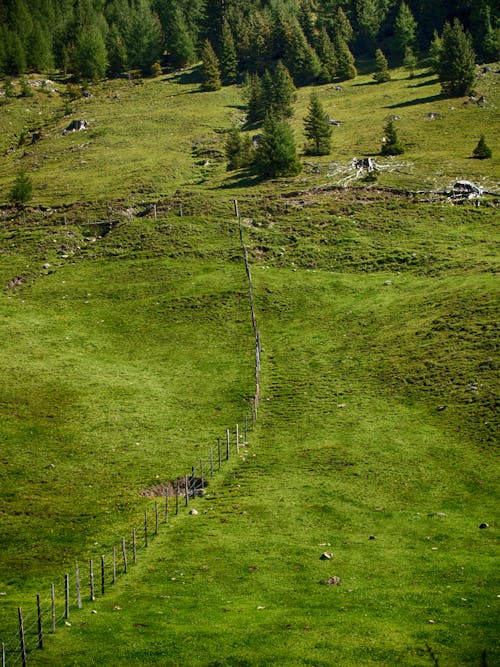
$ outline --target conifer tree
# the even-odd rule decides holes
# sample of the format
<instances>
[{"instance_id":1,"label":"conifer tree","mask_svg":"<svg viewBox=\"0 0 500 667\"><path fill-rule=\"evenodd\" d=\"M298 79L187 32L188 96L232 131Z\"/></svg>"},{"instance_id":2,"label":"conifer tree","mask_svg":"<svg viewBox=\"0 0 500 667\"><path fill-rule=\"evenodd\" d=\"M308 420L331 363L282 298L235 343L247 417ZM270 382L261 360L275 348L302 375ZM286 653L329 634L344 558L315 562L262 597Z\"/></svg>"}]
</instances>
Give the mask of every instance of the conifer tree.
<instances>
[{"instance_id":1,"label":"conifer tree","mask_svg":"<svg viewBox=\"0 0 500 667\"><path fill-rule=\"evenodd\" d=\"M271 79L271 97L270 112L286 117L291 117L293 114L293 102L296 95L293 80L288 70L283 63L279 60Z\"/></svg>"},{"instance_id":2,"label":"conifer tree","mask_svg":"<svg viewBox=\"0 0 500 667\"><path fill-rule=\"evenodd\" d=\"M321 62L321 71L319 76L321 83L329 83L333 81L337 72L337 58L334 47L324 25L319 32L315 44L316 51Z\"/></svg>"},{"instance_id":3,"label":"conifer tree","mask_svg":"<svg viewBox=\"0 0 500 667\"><path fill-rule=\"evenodd\" d=\"M391 77L388 66L388 61L381 49L380 48L376 50L375 57L375 72L373 78L377 83L381 83L389 81Z\"/></svg>"},{"instance_id":4,"label":"conifer tree","mask_svg":"<svg viewBox=\"0 0 500 667\"><path fill-rule=\"evenodd\" d=\"M434 31L433 38L430 45L429 52L429 64L432 71L436 73L439 73L442 51L442 40L437 31Z\"/></svg>"},{"instance_id":5,"label":"conifer tree","mask_svg":"<svg viewBox=\"0 0 500 667\"><path fill-rule=\"evenodd\" d=\"M415 42L416 35L417 23L410 9L406 3L402 2L400 9L396 17L394 27L394 35L397 47L401 56L404 56L407 48L412 48Z\"/></svg>"},{"instance_id":6,"label":"conifer tree","mask_svg":"<svg viewBox=\"0 0 500 667\"><path fill-rule=\"evenodd\" d=\"M208 40L205 40L202 51L202 75L203 79L202 88L206 91L215 91L221 89L221 76L218 59L212 46Z\"/></svg>"},{"instance_id":7,"label":"conifer tree","mask_svg":"<svg viewBox=\"0 0 500 667\"><path fill-rule=\"evenodd\" d=\"M480 139L479 139L478 143L473 152L473 157L479 159L487 159L492 157L492 152L490 148L485 141L484 135L481 135Z\"/></svg>"},{"instance_id":8,"label":"conifer tree","mask_svg":"<svg viewBox=\"0 0 500 667\"><path fill-rule=\"evenodd\" d=\"M326 155L330 153L331 145L332 128L328 122L328 118L324 110L317 94L313 92L310 96L310 103L307 116L304 119L305 135L309 142L307 153L315 155Z\"/></svg>"},{"instance_id":9,"label":"conifer tree","mask_svg":"<svg viewBox=\"0 0 500 667\"><path fill-rule=\"evenodd\" d=\"M464 31L460 22L456 18L452 24L446 23L443 30L441 55L439 67L439 77L443 93L449 96L454 97L470 94L475 81L475 57L470 38Z\"/></svg>"},{"instance_id":10,"label":"conifer tree","mask_svg":"<svg viewBox=\"0 0 500 667\"><path fill-rule=\"evenodd\" d=\"M258 174L264 177L290 176L300 173L301 169L301 165L297 155L296 146L292 130L286 119L279 117L275 117L271 114L266 117L263 129L262 139L261 143L256 152L255 161L255 167Z\"/></svg>"},{"instance_id":11,"label":"conifer tree","mask_svg":"<svg viewBox=\"0 0 500 667\"><path fill-rule=\"evenodd\" d=\"M230 85L236 83L238 68L238 63L235 45L230 26L225 18L222 25L222 30L220 44L220 65L222 81L225 85Z\"/></svg>"},{"instance_id":12,"label":"conifer tree","mask_svg":"<svg viewBox=\"0 0 500 667\"><path fill-rule=\"evenodd\" d=\"M335 29L345 42L348 44L350 43L353 37L353 29L351 24L342 7L340 6L336 9L335 24Z\"/></svg>"},{"instance_id":13,"label":"conifer tree","mask_svg":"<svg viewBox=\"0 0 500 667\"><path fill-rule=\"evenodd\" d=\"M111 27L107 37L107 49L109 64L109 72L114 75L123 73L127 68L127 50L122 36L116 24L113 24Z\"/></svg>"},{"instance_id":14,"label":"conifer tree","mask_svg":"<svg viewBox=\"0 0 500 667\"><path fill-rule=\"evenodd\" d=\"M108 65L107 52L105 42L102 34L97 24L93 23L86 26L80 33L76 45L75 55L77 72L81 78L88 80L97 80L104 77L106 73Z\"/></svg>"},{"instance_id":15,"label":"conifer tree","mask_svg":"<svg viewBox=\"0 0 500 667\"><path fill-rule=\"evenodd\" d=\"M381 149L381 154L386 156L389 155L398 155L404 153L404 148L400 142L398 138L396 129L393 121L389 121L384 129L384 140Z\"/></svg>"},{"instance_id":16,"label":"conifer tree","mask_svg":"<svg viewBox=\"0 0 500 667\"><path fill-rule=\"evenodd\" d=\"M171 62L174 67L185 67L191 63L195 62L196 56L196 52L194 43L181 8L177 5L173 5L170 9L169 16L168 29L165 38L169 61Z\"/></svg>"},{"instance_id":17,"label":"conifer tree","mask_svg":"<svg viewBox=\"0 0 500 667\"><path fill-rule=\"evenodd\" d=\"M336 35L334 42L334 46L337 59L337 63L336 76L342 81L353 79L356 77L357 73L355 65L355 60L347 44L340 35Z\"/></svg>"},{"instance_id":18,"label":"conifer tree","mask_svg":"<svg viewBox=\"0 0 500 667\"><path fill-rule=\"evenodd\" d=\"M418 62L416 56L413 51L411 47L407 46L405 52L403 63L405 67L409 72L409 77L413 79L415 71Z\"/></svg>"},{"instance_id":19,"label":"conifer tree","mask_svg":"<svg viewBox=\"0 0 500 667\"><path fill-rule=\"evenodd\" d=\"M257 74L252 74L247 76L245 88L245 93L247 101L247 122L251 124L261 121L265 115L265 105L263 87L261 79Z\"/></svg>"},{"instance_id":20,"label":"conifer tree","mask_svg":"<svg viewBox=\"0 0 500 667\"><path fill-rule=\"evenodd\" d=\"M18 206L22 206L32 199L33 184L31 179L23 169L17 173L15 181L9 195L9 200L14 204Z\"/></svg>"},{"instance_id":21,"label":"conifer tree","mask_svg":"<svg viewBox=\"0 0 500 667\"><path fill-rule=\"evenodd\" d=\"M227 170L234 170L249 166L252 161L252 151L251 140L248 134L243 135L237 126L232 126L230 130L227 133L225 144L225 154L228 161Z\"/></svg>"}]
</instances>

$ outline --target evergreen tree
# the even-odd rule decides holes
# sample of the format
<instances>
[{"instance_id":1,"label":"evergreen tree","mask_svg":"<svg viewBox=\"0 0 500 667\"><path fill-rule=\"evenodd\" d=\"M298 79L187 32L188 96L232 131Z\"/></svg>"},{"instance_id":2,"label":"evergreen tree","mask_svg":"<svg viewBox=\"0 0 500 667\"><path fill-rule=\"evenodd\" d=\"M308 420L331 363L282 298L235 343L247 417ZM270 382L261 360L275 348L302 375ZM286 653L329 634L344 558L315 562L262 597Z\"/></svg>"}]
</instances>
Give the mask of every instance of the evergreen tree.
<instances>
[{"instance_id":1,"label":"evergreen tree","mask_svg":"<svg viewBox=\"0 0 500 667\"><path fill-rule=\"evenodd\" d=\"M224 19L222 27L220 46L220 65L222 81L225 85L230 85L236 83L238 68L238 63L234 41L229 23Z\"/></svg>"},{"instance_id":2,"label":"evergreen tree","mask_svg":"<svg viewBox=\"0 0 500 667\"><path fill-rule=\"evenodd\" d=\"M215 91L221 89L221 74L217 57L211 43L207 40L205 40L202 50L202 73L203 81L202 88L206 91Z\"/></svg>"},{"instance_id":3,"label":"evergreen tree","mask_svg":"<svg viewBox=\"0 0 500 667\"><path fill-rule=\"evenodd\" d=\"M321 62L321 71L319 76L321 83L329 83L333 81L337 73L337 58L334 47L327 32L325 27L323 26L319 32L315 43L316 51Z\"/></svg>"},{"instance_id":4,"label":"evergreen tree","mask_svg":"<svg viewBox=\"0 0 500 667\"><path fill-rule=\"evenodd\" d=\"M415 42L416 35L417 23L410 9L406 3L402 2L400 9L396 17L394 27L394 35L399 54L403 57L407 50L405 49L412 48Z\"/></svg>"},{"instance_id":5,"label":"evergreen tree","mask_svg":"<svg viewBox=\"0 0 500 667\"><path fill-rule=\"evenodd\" d=\"M353 79L355 78L357 74L354 57L349 49L347 44L340 35L337 35L334 44L335 51L337 58L337 68L336 73L338 78L342 81Z\"/></svg>"},{"instance_id":6,"label":"evergreen tree","mask_svg":"<svg viewBox=\"0 0 500 667\"><path fill-rule=\"evenodd\" d=\"M45 72L54 67L54 61L52 49L52 42L50 33L43 25L41 21L36 21L33 26L28 39L27 60L27 65L31 70L39 72Z\"/></svg>"},{"instance_id":7,"label":"evergreen tree","mask_svg":"<svg viewBox=\"0 0 500 667\"><path fill-rule=\"evenodd\" d=\"M384 140L382 144L381 150L381 154L386 156L391 155L398 155L404 153L404 148L400 142L398 138L396 129L394 125L393 121L389 121L384 129Z\"/></svg>"},{"instance_id":8,"label":"evergreen tree","mask_svg":"<svg viewBox=\"0 0 500 667\"><path fill-rule=\"evenodd\" d=\"M257 74L252 74L247 76L245 88L245 93L247 100L247 123L252 124L261 121L265 116L265 104L263 87L261 79Z\"/></svg>"},{"instance_id":9,"label":"evergreen tree","mask_svg":"<svg viewBox=\"0 0 500 667\"><path fill-rule=\"evenodd\" d=\"M310 103L307 115L304 120L305 135L309 142L307 152L314 155L326 155L330 153L331 145L332 128L328 122L328 118L322 106L317 94L313 92L310 96Z\"/></svg>"},{"instance_id":10,"label":"evergreen tree","mask_svg":"<svg viewBox=\"0 0 500 667\"><path fill-rule=\"evenodd\" d=\"M91 24L83 29L80 33L77 40L75 52L75 56L76 60L75 64L77 72L81 78L88 80L96 80L104 77L108 67L107 52L105 42L102 34L97 24Z\"/></svg>"},{"instance_id":11,"label":"evergreen tree","mask_svg":"<svg viewBox=\"0 0 500 667\"><path fill-rule=\"evenodd\" d=\"M388 61L381 49L380 48L376 50L375 57L375 72L373 78L377 83L381 83L389 81L391 77L388 66Z\"/></svg>"},{"instance_id":12,"label":"evergreen tree","mask_svg":"<svg viewBox=\"0 0 500 667\"><path fill-rule=\"evenodd\" d=\"M33 184L31 179L23 169L17 173L14 184L9 194L9 200L14 204L18 206L22 206L32 199Z\"/></svg>"},{"instance_id":13,"label":"evergreen tree","mask_svg":"<svg viewBox=\"0 0 500 667\"><path fill-rule=\"evenodd\" d=\"M442 49L439 68L439 77L443 93L449 96L454 97L470 94L475 81L475 55L472 46L470 37L466 35L460 22L456 18L452 24L446 23L444 27L442 38Z\"/></svg>"},{"instance_id":14,"label":"evergreen tree","mask_svg":"<svg viewBox=\"0 0 500 667\"><path fill-rule=\"evenodd\" d=\"M133 7L128 13L127 22L127 30L126 41L129 67L139 67L143 73L148 74L150 73L152 65L160 60L162 51L161 42L161 25L158 16L153 13L149 4L148 0L135 0Z\"/></svg>"},{"instance_id":15,"label":"evergreen tree","mask_svg":"<svg viewBox=\"0 0 500 667\"><path fill-rule=\"evenodd\" d=\"M479 159L486 159L492 157L492 152L490 148L485 141L484 135L481 135L478 143L473 152L473 157Z\"/></svg>"},{"instance_id":16,"label":"evergreen tree","mask_svg":"<svg viewBox=\"0 0 500 667\"><path fill-rule=\"evenodd\" d=\"M234 170L249 166L252 161L252 149L250 136L246 134L243 137L240 130L234 125L227 133L225 144L225 154L228 161L227 170Z\"/></svg>"},{"instance_id":17,"label":"evergreen tree","mask_svg":"<svg viewBox=\"0 0 500 667\"><path fill-rule=\"evenodd\" d=\"M174 4L171 8L170 17L168 23L168 30L165 36L166 47L169 61L175 67L185 67L196 60L196 51L195 46L182 10L179 6Z\"/></svg>"},{"instance_id":18,"label":"evergreen tree","mask_svg":"<svg viewBox=\"0 0 500 667\"><path fill-rule=\"evenodd\" d=\"M4 73L15 76L24 74L27 64L26 52L22 40L18 34L11 30L6 30L4 33L4 46L5 52Z\"/></svg>"},{"instance_id":19,"label":"evergreen tree","mask_svg":"<svg viewBox=\"0 0 500 667\"><path fill-rule=\"evenodd\" d=\"M355 8L357 28L357 42L359 46L359 50L366 53L373 52L375 47L382 20L381 9L377 0L355 0Z\"/></svg>"},{"instance_id":20,"label":"evergreen tree","mask_svg":"<svg viewBox=\"0 0 500 667\"><path fill-rule=\"evenodd\" d=\"M413 51L411 47L407 46L405 52L403 63L405 67L410 73L410 78L413 78L418 63L417 58Z\"/></svg>"},{"instance_id":21,"label":"evergreen tree","mask_svg":"<svg viewBox=\"0 0 500 667\"><path fill-rule=\"evenodd\" d=\"M436 73L439 73L442 52L442 41L437 31L434 31L433 39L430 45L429 52L429 64L432 71Z\"/></svg>"},{"instance_id":22,"label":"evergreen tree","mask_svg":"<svg viewBox=\"0 0 500 667\"><path fill-rule=\"evenodd\" d=\"M110 74L115 75L123 73L127 68L127 51L124 41L116 24L113 24L111 27L107 37L107 48L109 63L109 70Z\"/></svg>"},{"instance_id":23,"label":"evergreen tree","mask_svg":"<svg viewBox=\"0 0 500 667\"><path fill-rule=\"evenodd\" d=\"M353 29L351 24L349 20L341 6L338 6L336 11L335 22L335 31L341 36L344 41L348 44L350 43L353 37Z\"/></svg>"},{"instance_id":24,"label":"evergreen tree","mask_svg":"<svg viewBox=\"0 0 500 667\"><path fill-rule=\"evenodd\" d=\"M269 112L280 115L284 117L291 117L293 114L293 103L296 95L293 80L288 70L283 63L279 60L271 79L271 102Z\"/></svg>"},{"instance_id":25,"label":"evergreen tree","mask_svg":"<svg viewBox=\"0 0 500 667\"><path fill-rule=\"evenodd\" d=\"M301 170L301 165L297 155L296 145L294 139L292 130L287 121L283 118L268 115L264 123L262 139L261 143L256 152L255 163L256 170L258 174L264 177L270 177L289 176L298 174Z\"/></svg>"}]
</instances>

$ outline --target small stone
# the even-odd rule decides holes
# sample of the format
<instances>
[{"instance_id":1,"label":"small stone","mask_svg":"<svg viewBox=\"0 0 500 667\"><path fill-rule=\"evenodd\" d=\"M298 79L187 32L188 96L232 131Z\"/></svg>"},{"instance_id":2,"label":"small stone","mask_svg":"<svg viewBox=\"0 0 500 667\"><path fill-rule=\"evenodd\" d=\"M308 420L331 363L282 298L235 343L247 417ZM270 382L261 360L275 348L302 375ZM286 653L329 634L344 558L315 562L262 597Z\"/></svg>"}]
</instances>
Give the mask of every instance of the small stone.
<instances>
[{"instance_id":1,"label":"small stone","mask_svg":"<svg viewBox=\"0 0 500 667\"><path fill-rule=\"evenodd\" d=\"M384 280L384 285L389 286L387 285L392 285L392 281L390 280L386 280L385 282Z\"/></svg>"},{"instance_id":2,"label":"small stone","mask_svg":"<svg viewBox=\"0 0 500 667\"><path fill-rule=\"evenodd\" d=\"M91 613L93 614L97 614L97 611L96 610L92 610Z\"/></svg>"},{"instance_id":3,"label":"small stone","mask_svg":"<svg viewBox=\"0 0 500 667\"><path fill-rule=\"evenodd\" d=\"M447 516L446 513L442 512L438 512L437 511L436 516L442 517L446 517Z\"/></svg>"},{"instance_id":4,"label":"small stone","mask_svg":"<svg viewBox=\"0 0 500 667\"><path fill-rule=\"evenodd\" d=\"M485 522L484 522L479 525L480 530L481 529L484 529L489 528L489 524Z\"/></svg>"},{"instance_id":5,"label":"small stone","mask_svg":"<svg viewBox=\"0 0 500 667\"><path fill-rule=\"evenodd\" d=\"M48 263L44 263L43 266L44 269L49 269L51 265L51 264L47 262Z\"/></svg>"},{"instance_id":6,"label":"small stone","mask_svg":"<svg viewBox=\"0 0 500 667\"><path fill-rule=\"evenodd\" d=\"M369 538L369 540L375 540L376 538L376 536L372 535L370 535Z\"/></svg>"},{"instance_id":7,"label":"small stone","mask_svg":"<svg viewBox=\"0 0 500 667\"><path fill-rule=\"evenodd\" d=\"M322 581L326 585L332 585L336 586L340 585L341 580L340 577L336 576L333 576L329 578Z\"/></svg>"},{"instance_id":8,"label":"small stone","mask_svg":"<svg viewBox=\"0 0 500 667\"><path fill-rule=\"evenodd\" d=\"M198 515L199 512L195 509L191 509L189 513L191 515Z\"/></svg>"},{"instance_id":9,"label":"small stone","mask_svg":"<svg viewBox=\"0 0 500 667\"><path fill-rule=\"evenodd\" d=\"M435 622L434 620L430 619L428 621L429 624L434 624Z\"/></svg>"},{"instance_id":10,"label":"small stone","mask_svg":"<svg viewBox=\"0 0 500 667\"><path fill-rule=\"evenodd\" d=\"M114 610L121 610L121 607L117 605L115 605L114 608Z\"/></svg>"},{"instance_id":11,"label":"small stone","mask_svg":"<svg viewBox=\"0 0 500 667\"><path fill-rule=\"evenodd\" d=\"M73 625L68 621L65 621L65 626L70 627Z\"/></svg>"},{"instance_id":12,"label":"small stone","mask_svg":"<svg viewBox=\"0 0 500 667\"><path fill-rule=\"evenodd\" d=\"M261 610L265 609L265 606L259 606L258 605L257 610Z\"/></svg>"},{"instance_id":13,"label":"small stone","mask_svg":"<svg viewBox=\"0 0 500 667\"><path fill-rule=\"evenodd\" d=\"M329 560L333 558L333 554L330 552L323 552L320 557L321 560Z\"/></svg>"}]
</instances>

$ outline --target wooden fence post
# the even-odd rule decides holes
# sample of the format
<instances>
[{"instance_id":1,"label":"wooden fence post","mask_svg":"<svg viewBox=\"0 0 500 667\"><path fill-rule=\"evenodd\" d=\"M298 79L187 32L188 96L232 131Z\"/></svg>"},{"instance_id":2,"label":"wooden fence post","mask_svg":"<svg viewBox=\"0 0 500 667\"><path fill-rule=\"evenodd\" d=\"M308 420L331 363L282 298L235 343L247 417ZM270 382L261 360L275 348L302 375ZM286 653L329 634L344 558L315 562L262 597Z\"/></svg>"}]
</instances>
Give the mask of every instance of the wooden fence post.
<instances>
[{"instance_id":1,"label":"wooden fence post","mask_svg":"<svg viewBox=\"0 0 500 667\"><path fill-rule=\"evenodd\" d=\"M127 573L128 566L127 561L126 542L124 537L123 536L121 542L122 546L122 550L124 569L124 573Z\"/></svg>"},{"instance_id":2,"label":"wooden fence post","mask_svg":"<svg viewBox=\"0 0 500 667\"><path fill-rule=\"evenodd\" d=\"M105 593L105 556L101 554L101 594L104 595Z\"/></svg>"},{"instance_id":3,"label":"wooden fence post","mask_svg":"<svg viewBox=\"0 0 500 667\"><path fill-rule=\"evenodd\" d=\"M187 507L189 503L189 486L188 477L186 474L185 479L185 506Z\"/></svg>"},{"instance_id":4,"label":"wooden fence post","mask_svg":"<svg viewBox=\"0 0 500 667\"><path fill-rule=\"evenodd\" d=\"M94 577L93 562L93 560L90 560L89 563L90 585L90 599L92 602L95 601Z\"/></svg>"},{"instance_id":5,"label":"wooden fence post","mask_svg":"<svg viewBox=\"0 0 500 667\"><path fill-rule=\"evenodd\" d=\"M155 536L157 536L159 531L159 512L158 503L155 499Z\"/></svg>"},{"instance_id":6,"label":"wooden fence post","mask_svg":"<svg viewBox=\"0 0 500 667\"><path fill-rule=\"evenodd\" d=\"M2 663L2 667L6 667L6 650L5 643L2 642L2 657L1 655Z\"/></svg>"},{"instance_id":7,"label":"wooden fence post","mask_svg":"<svg viewBox=\"0 0 500 667\"><path fill-rule=\"evenodd\" d=\"M55 590L55 586L52 582L51 587L51 632L54 634L56 630L56 611Z\"/></svg>"},{"instance_id":8,"label":"wooden fence post","mask_svg":"<svg viewBox=\"0 0 500 667\"><path fill-rule=\"evenodd\" d=\"M76 563L75 566L75 576L77 595L77 603L78 609L82 609L81 587L80 580L80 576L78 563Z\"/></svg>"},{"instance_id":9,"label":"wooden fence post","mask_svg":"<svg viewBox=\"0 0 500 667\"><path fill-rule=\"evenodd\" d=\"M65 618L68 619L69 617L69 574L65 574Z\"/></svg>"},{"instance_id":10,"label":"wooden fence post","mask_svg":"<svg viewBox=\"0 0 500 667\"><path fill-rule=\"evenodd\" d=\"M23 620L22 611L20 607L18 607L19 628L20 638L20 645L22 666L25 667L27 666L27 660L24 629L24 624Z\"/></svg>"},{"instance_id":11,"label":"wooden fence post","mask_svg":"<svg viewBox=\"0 0 500 667\"><path fill-rule=\"evenodd\" d=\"M229 429L226 429L226 460L230 459L229 458L230 452L230 434Z\"/></svg>"},{"instance_id":12,"label":"wooden fence post","mask_svg":"<svg viewBox=\"0 0 500 667\"><path fill-rule=\"evenodd\" d=\"M169 519L169 492L168 487L165 491L165 523L168 523Z\"/></svg>"},{"instance_id":13,"label":"wooden fence post","mask_svg":"<svg viewBox=\"0 0 500 667\"><path fill-rule=\"evenodd\" d=\"M42 616L42 612L40 596L41 595L37 594L37 615L38 637L38 648L43 649L43 633Z\"/></svg>"},{"instance_id":14,"label":"wooden fence post","mask_svg":"<svg viewBox=\"0 0 500 667\"><path fill-rule=\"evenodd\" d=\"M133 551L133 561L134 565L136 564L137 560L137 552L136 533L136 529L133 529L132 535Z\"/></svg>"}]
</instances>

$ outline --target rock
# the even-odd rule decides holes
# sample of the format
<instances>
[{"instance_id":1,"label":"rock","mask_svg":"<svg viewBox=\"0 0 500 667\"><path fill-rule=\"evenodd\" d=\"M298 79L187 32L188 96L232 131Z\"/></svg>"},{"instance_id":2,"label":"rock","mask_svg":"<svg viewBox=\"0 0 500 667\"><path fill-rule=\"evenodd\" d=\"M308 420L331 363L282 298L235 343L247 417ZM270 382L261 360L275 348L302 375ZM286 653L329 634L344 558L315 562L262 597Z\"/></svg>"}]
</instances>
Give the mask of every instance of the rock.
<instances>
[{"instance_id":1,"label":"rock","mask_svg":"<svg viewBox=\"0 0 500 667\"><path fill-rule=\"evenodd\" d=\"M447 407L447 405L442 405L437 407L437 411L442 411L446 409Z\"/></svg>"},{"instance_id":2,"label":"rock","mask_svg":"<svg viewBox=\"0 0 500 667\"><path fill-rule=\"evenodd\" d=\"M447 516L446 513L442 512L438 512L437 511L436 516L441 517L445 517Z\"/></svg>"},{"instance_id":3,"label":"rock","mask_svg":"<svg viewBox=\"0 0 500 667\"><path fill-rule=\"evenodd\" d=\"M370 535L369 538L369 540L375 540L376 538L376 536L372 535Z\"/></svg>"},{"instance_id":4,"label":"rock","mask_svg":"<svg viewBox=\"0 0 500 667\"><path fill-rule=\"evenodd\" d=\"M384 280L384 285L391 285L392 283L392 281L390 280L386 280L385 282Z\"/></svg>"},{"instance_id":5,"label":"rock","mask_svg":"<svg viewBox=\"0 0 500 667\"><path fill-rule=\"evenodd\" d=\"M320 557L321 560L329 560L333 558L333 554L330 552L323 552Z\"/></svg>"},{"instance_id":6,"label":"rock","mask_svg":"<svg viewBox=\"0 0 500 667\"><path fill-rule=\"evenodd\" d=\"M481 529L484 529L489 528L489 524L485 522L484 522L479 525L480 530Z\"/></svg>"},{"instance_id":7,"label":"rock","mask_svg":"<svg viewBox=\"0 0 500 667\"><path fill-rule=\"evenodd\" d=\"M195 509L191 509L189 513L191 515L197 515L200 513Z\"/></svg>"},{"instance_id":8,"label":"rock","mask_svg":"<svg viewBox=\"0 0 500 667\"><path fill-rule=\"evenodd\" d=\"M45 269L49 269L51 265L51 264L47 262L43 264L43 268Z\"/></svg>"},{"instance_id":9,"label":"rock","mask_svg":"<svg viewBox=\"0 0 500 667\"><path fill-rule=\"evenodd\" d=\"M325 585L332 585L336 586L340 585L341 579L337 576L333 576L329 578L321 581Z\"/></svg>"}]
</instances>

